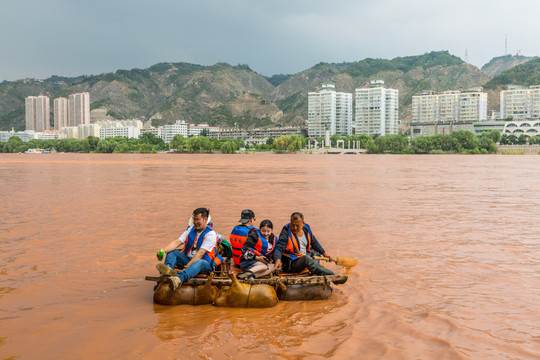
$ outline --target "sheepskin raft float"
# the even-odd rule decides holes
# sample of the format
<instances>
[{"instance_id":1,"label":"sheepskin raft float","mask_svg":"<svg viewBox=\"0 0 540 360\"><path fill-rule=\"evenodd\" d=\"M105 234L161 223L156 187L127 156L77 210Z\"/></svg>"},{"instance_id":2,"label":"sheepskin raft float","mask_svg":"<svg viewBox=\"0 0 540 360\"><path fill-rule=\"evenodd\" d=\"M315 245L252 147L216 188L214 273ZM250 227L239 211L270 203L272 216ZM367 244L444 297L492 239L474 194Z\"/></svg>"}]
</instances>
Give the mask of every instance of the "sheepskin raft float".
<instances>
[{"instance_id":1,"label":"sheepskin raft float","mask_svg":"<svg viewBox=\"0 0 540 360\"><path fill-rule=\"evenodd\" d=\"M170 288L165 276L154 277L148 276L144 279L158 283L154 291L153 299L156 304L165 305L177 305L184 304L195 305L212 304L216 306L231 307L262 308L274 306L280 300L288 301L321 300L328 299L332 294L331 284L344 284L349 276L339 275L311 276L309 272L297 274L281 274L277 276L248 280L238 280L235 274L231 272L230 274L217 273L204 278L200 277L193 278L185 282L174 291Z\"/></svg>"}]
</instances>

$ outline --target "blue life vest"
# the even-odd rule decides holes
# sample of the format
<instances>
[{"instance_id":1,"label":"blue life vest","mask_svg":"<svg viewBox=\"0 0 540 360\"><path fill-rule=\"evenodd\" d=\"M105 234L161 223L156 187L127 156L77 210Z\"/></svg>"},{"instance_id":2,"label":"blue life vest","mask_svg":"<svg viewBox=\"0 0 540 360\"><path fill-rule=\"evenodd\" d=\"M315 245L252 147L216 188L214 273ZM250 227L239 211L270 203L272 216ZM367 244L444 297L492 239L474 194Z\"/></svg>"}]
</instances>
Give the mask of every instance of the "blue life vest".
<instances>
[{"instance_id":1,"label":"blue life vest","mask_svg":"<svg viewBox=\"0 0 540 360\"><path fill-rule=\"evenodd\" d=\"M202 258L210 263L212 268L219 265L223 262L223 258L219 255L216 244L212 250L205 253ZM197 235L197 231L193 225L188 235L186 243L184 247L183 252L187 257L192 250L195 243L195 239ZM196 248L200 249L203 243L205 237L208 232L213 231L211 227L207 225L203 232L199 236L196 244Z\"/></svg>"},{"instance_id":2,"label":"blue life vest","mask_svg":"<svg viewBox=\"0 0 540 360\"><path fill-rule=\"evenodd\" d=\"M250 247L249 250L257 256L264 256L270 259L274 258L273 257L275 246L276 245L275 236L272 232L267 240L260 232L260 230L256 230L257 236L258 236L258 240L254 247Z\"/></svg>"}]
</instances>

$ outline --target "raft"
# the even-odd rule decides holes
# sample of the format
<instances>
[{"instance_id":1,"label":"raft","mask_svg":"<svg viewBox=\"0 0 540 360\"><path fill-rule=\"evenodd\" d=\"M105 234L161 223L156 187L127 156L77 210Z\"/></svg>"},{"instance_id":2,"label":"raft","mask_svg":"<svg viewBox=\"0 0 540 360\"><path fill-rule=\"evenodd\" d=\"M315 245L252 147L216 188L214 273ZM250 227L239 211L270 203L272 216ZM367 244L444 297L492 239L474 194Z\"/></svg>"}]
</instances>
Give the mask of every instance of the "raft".
<instances>
[{"instance_id":1,"label":"raft","mask_svg":"<svg viewBox=\"0 0 540 360\"><path fill-rule=\"evenodd\" d=\"M315 276L306 271L305 273L295 274L282 274L276 276L247 280L238 280L233 272L229 275L218 272L207 277L200 275L185 282L180 287L173 291L169 286L166 276L146 276L145 280L158 282L154 292L153 300L156 304L165 305L175 305L186 304L193 305L212 304L216 306L243 307L272 307L280 300L286 301L325 300L332 296L332 284L338 285L346 283L348 276L341 275L327 275Z\"/></svg>"}]
</instances>

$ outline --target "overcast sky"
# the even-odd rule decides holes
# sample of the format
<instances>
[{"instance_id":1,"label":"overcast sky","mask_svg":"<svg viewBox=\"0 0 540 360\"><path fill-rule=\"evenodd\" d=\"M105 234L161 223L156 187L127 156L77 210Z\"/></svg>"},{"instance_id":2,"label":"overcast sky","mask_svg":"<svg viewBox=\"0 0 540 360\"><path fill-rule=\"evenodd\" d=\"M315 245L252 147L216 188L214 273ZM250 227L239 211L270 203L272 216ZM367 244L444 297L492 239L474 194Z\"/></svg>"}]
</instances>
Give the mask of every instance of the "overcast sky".
<instances>
[{"instance_id":1,"label":"overcast sky","mask_svg":"<svg viewBox=\"0 0 540 360\"><path fill-rule=\"evenodd\" d=\"M540 55L539 25L540 1L527 0L370 0L321 1L317 0L250 0L191 0L91 0L0 0L0 81L27 78L46 78L53 75L70 76L97 74L124 69L145 68L160 62L185 62L208 65L223 61L233 65L247 64L255 71L264 75L289 74L305 70L320 62L347 62L358 61L369 57L391 59L395 57L417 55L432 51L445 50L479 67L494 57L504 55L506 33L508 40L508 53L529 56Z\"/></svg>"}]
</instances>

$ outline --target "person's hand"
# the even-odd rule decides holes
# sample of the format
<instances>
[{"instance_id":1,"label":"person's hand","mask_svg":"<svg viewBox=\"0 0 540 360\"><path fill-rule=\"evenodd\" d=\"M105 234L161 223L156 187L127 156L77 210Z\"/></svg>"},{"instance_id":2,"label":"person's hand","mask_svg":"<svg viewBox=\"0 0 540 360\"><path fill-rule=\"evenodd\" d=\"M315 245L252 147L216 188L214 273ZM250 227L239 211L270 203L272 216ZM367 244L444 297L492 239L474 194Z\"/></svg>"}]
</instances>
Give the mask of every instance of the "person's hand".
<instances>
[{"instance_id":1,"label":"person's hand","mask_svg":"<svg viewBox=\"0 0 540 360\"><path fill-rule=\"evenodd\" d=\"M325 253L322 255L326 257L330 260L328 261L334 262L336 261L332 256L327 253Z\"/></svg>"},{"instance_id":2,"label":"person's hand","mask_svg":"<svg viewBox=\"0 0 540 360\"><path fill-rule=\"evenodd\" d=\"M261 262L265 264L268 264L268 260L263 256L256 256L255 258L256 260Z\"/></svg>"},{"instance_id":3,"label":"person's hand","mask_svg":"<svg viewBox=\"0 0 540 360\"><path fill-rule=\"evenodd\" d=\"M282 261L279 259L275 261L275 265L274 272L275 273L281 272L282 266Z\"/></svg>"}]
</instances>

